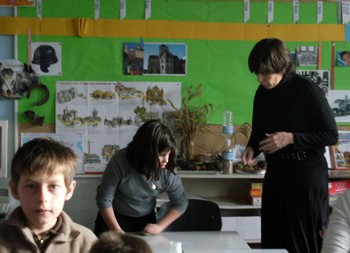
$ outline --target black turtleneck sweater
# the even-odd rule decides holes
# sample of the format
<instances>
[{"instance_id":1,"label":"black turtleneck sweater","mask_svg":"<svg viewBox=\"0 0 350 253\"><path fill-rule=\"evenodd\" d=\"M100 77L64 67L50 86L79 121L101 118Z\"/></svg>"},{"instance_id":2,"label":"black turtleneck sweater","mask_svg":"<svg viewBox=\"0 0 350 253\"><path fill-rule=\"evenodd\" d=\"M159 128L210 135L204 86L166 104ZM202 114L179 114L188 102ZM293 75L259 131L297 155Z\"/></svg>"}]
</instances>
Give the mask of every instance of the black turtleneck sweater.
<instances>
[{"instance_id":1,"label":"black turtleneck sweater","mask_svg":"<svg viewBox=\"0 0 350 253\"><path fill-rule=\"evenodd\" d=\"M312 150L318 153L324 153L324 146L335 145L338 139L338 133L335 120L326 98L322 90L314 83L309 80L294 73L284 77L278 85L272 89L266 89L260 85L255 94L253 111L252 132L248 145L254 149L255 155L260 153L258 143L266 137L265 133L284 132L291 132L294 136L294 144L291 144L278 151L275 155L281 152L292 152L304 150Z\"/></svg>"}]
</instances>

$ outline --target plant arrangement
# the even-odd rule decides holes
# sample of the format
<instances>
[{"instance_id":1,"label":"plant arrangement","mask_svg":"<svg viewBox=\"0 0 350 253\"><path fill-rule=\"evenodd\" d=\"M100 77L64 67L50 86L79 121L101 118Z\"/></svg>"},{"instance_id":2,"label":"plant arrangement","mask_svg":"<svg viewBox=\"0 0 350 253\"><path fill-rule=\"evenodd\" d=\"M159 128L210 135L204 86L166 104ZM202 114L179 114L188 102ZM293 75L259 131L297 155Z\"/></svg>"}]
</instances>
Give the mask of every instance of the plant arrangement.
<instances>
[{"instance_id":1,"label":"plant arrangement","mask_svg":"<svg viewBox=\"0 0 350 253\"><path fill-rule=\"evenodd\" d=\"M173 110L172 115L174 118L175 123L174 126L174 130L179 137L180 151L180 160L189 161L193 160L193 147L194 143L193 143L196 133L204 128L209 130L208 125L208 119L215 113L218 108L215 108L213 104L209 103L203 104L200 103L198 106L194 105L193 100L197 98L201 99L202 93L202 85L200 84L196 86L192 85L186 89L186 95L182 99L181 108L177 108L170 100L168 100Z\"/></svg>"},{"instance_id":2,"label":"plant arrangement","mask_svg":"<svg viewBox=\"0 0 350 253\"><path fill-rule=\"evenodd\" d=\"M196 134L200 131L206 131L210 133L211 131L209 127L208 120L221 106L215 106L211 103L201 104L202 88L202 84L198 84L197 86L192 85L186 89L186 93L181 102L181 108L177 108L169 99L168 101L172 108L173 112L168 112L173 121L172 128L179 139L179 147L178 166L183 170L220 170L222 160L219 154L214 154L213 158L211 162L204 162L200 160L194 152L194 141ZM249 139L251 131L251 125L246 122L242 125L237 127L231 138L233 148L236 144L236 138L238 135L242 135L247 139ZM199 99L199 105L194 103L194 99ZM225 147L223 147L219 152L223 151Z\"/></svg>"}]
</instances>

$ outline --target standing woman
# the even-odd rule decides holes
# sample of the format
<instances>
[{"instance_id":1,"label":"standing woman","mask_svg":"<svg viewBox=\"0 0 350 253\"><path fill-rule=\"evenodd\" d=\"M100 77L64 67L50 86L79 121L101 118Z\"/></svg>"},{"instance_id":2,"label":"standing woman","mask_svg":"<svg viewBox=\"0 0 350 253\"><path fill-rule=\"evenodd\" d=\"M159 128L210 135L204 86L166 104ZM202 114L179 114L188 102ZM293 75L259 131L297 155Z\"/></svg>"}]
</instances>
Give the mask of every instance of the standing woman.
<instances>
[{"instance_id":1,"label":"standing woman","mask_svg":"<svg viewBox=\"0 0 350 253\"><path fill-rule=\"evenodd\" d=\"M138 130L133 138L132 142L126 148L119 151L112 157L107 166L103 175L102 180L98 188L96 198L99 211L95 223L94 234L99 235L103 232L110 230L115 230L121 232L141 232L149 234L159 234L186 210L188 203L187 194L183 186L179 175L174 172L176 155L176 143L174 138L170 129L157 120L150 120L143 124ZM155 213L156 201L156 197L163 192L167 192L172 205L172 207L163 218L157 221Z\"/></svg>"},{"instance_id":2,"label":"standing woman","mask_svg":"<svg viewBox=\"0 0 350 253\"><path fill-rule=\"evenodd\" d=\"M285 248L290 253L313 253L320 252L322 240L320 231L328 213L328 169L327 162L324 156L325 146L336 144L338 137L337 127L329 105L321 89L314 83L296 74L294 63L286 46L281 40L274 38L260 40L251 51L248 60L249 70L256 75L260 85L257 90L254 99L252 126L252 133L246 148L242 155L242 162L246 165L255 164L257 155L262 152L266 155L267 169L263 184L263 189L261 219L262 248Z\"/></svg>"}]
</instances>

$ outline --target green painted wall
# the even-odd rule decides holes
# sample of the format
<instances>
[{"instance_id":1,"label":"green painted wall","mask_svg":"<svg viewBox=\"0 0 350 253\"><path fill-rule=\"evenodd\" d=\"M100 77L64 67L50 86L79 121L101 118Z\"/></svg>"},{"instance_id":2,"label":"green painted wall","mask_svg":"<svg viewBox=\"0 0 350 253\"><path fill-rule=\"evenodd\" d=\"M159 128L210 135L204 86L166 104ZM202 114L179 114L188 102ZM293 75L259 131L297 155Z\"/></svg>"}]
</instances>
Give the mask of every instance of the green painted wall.
<instances>
[{"instance_id":1,"label":"green painted wall","mask_svg":"<svg viewBox=\"0 0 350 253\"><path fill-rule=\"evenodd\" d=\"M252 106L254 94L258 84L255 76L248 72L247 59L250 51L256 41L195 40L151 38L143 41L148 42L183 42L187 44L187 75L182 77L168 76L125 76L122 72L122 42L140 41L142 38L104 38L57 36L32 36L32 42L62 42L62 76L41 77L41 81L49 87L52 94L48 103L38 107L33 104L40 99L42 95L40 91L33 90L30 99L19 99L19 123L28 122L23 113L27 109L35 110L39 116L46 115L45 123L54 123L55 105L54 97L55 89L55 82L59 80L76 81L153 81L157 82L168 81L180 81L183 86L183 91L192 84L203 84L203 103L210 103L221 107L209 122L213 124L222 124L222 111L228 109L233 111L235 124L241 124L246 121L251 123ZM152 0L152 20L163 20L242 23L243 17L243 1L195 0ZM93 18L93 1L81 0L44 0L43 5L43 17ZM292 24L292 1L288 2L275 2L275 13L274 24ZM267 20L267 1L265 2L251 2L251 18L249 23L265 24ZM312 2L300 3L300 24L316 24L316 3ZM119 19L119 1L106 0L101 2L101 19ZM138 0L127 0L127 19L144 20L144 1ZM350 68L337 67L335 74L335 89L349 89L349 82ZM337 2L324 2L324 19L323 24L337 24ZM322 42L322 69L330 71L331 63L331 42ZM19 61L27 62L27 36L18 36ZM18 17L35 17L35 8L27 8L18 9ZM299 45L319 45L315 42L288 42L287 44L292 52ZM350 50L349 42L336 42L336 50ZM317 69L311 67L301 69Z\"/></svg>"}]
</instances>

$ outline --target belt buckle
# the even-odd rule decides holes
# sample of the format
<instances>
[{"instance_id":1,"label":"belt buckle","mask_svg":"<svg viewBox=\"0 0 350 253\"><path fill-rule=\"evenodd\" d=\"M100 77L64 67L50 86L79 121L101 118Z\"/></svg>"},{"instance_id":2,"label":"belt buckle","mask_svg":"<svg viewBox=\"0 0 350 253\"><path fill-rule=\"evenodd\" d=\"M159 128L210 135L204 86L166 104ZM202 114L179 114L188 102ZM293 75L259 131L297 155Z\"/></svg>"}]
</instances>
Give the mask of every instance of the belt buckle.
<instances>
[{"instance_id":1,"label":"belt buckle","mask_svg":"<svg viewBox=\"0 0 350 253\"><path fill-rule=\"evenodd\" d=\"M298 151L297 153L296 151L296 156L298 161L302 161L306 159L307 157L306 152L304 151Z\"/></svg>"}]
</instances>

